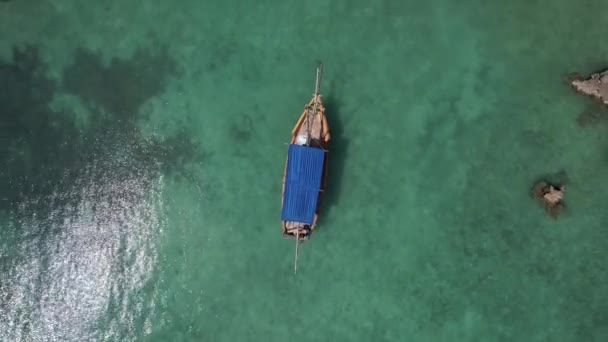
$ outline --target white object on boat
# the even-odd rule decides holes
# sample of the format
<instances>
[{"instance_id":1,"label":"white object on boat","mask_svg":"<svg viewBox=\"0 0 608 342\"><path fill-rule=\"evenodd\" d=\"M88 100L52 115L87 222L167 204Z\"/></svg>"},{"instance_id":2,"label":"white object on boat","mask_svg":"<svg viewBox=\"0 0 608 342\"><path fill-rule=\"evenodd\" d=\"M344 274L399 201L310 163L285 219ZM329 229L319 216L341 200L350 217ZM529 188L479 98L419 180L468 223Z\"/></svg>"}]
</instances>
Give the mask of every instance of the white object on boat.
<instances>
[{"instance_id":1,"label":"white object on boat","mask_svg":"<svg viewBox=\"0 0 608 342\"><path fill-rule=\"evenodd\" d=\"M299 145L306 145L306 144L308 141L308 137L305 135L298 135L296 140L296 144Z\"/></svg>"}]
</instances>

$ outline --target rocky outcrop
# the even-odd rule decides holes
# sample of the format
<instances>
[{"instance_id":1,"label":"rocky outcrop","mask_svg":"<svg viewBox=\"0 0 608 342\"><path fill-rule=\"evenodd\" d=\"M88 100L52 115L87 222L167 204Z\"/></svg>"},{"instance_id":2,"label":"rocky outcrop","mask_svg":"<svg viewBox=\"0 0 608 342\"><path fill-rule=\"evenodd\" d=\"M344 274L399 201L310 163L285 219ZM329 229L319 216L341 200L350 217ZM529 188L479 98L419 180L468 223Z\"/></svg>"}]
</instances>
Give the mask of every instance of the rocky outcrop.
<instances>
[{"instance_id":1,"label":"rocky outcrop","mask_svg":"<svg viewBox=\"0 0 608 342\"><path fill-rule=\"evenodd\" d=\"M592 96L598 99L604 103L604 104L608 105L608 70L591 75L591 77L587 79L575 78L571 83L574 88L578 91L584 94Z\"/></svg>"},{"instance_id":2,"label":"rocky outcrop","mask_svg":"<svg viewBox=\"0 0 608 342\"><path fill-rule=\"evenodd\" d=\"M535 184L532 190L533 196L543 205L546 210L552 217L556 218L561 212L563 208L564 186L553 185L546 181L540 181Z\"/></svg>"}]
</instances>

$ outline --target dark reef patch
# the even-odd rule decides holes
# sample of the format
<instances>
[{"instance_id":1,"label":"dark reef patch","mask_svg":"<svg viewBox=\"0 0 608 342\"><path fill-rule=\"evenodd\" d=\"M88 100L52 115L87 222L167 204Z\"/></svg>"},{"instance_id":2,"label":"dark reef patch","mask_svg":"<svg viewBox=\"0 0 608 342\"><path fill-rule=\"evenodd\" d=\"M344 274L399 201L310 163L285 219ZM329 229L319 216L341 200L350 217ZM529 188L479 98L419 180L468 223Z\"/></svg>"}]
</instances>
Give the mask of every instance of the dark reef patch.
<instances>
[{"instance_id":1,"label":"dark reef patch","mask_svg":"<svg viewBox=\"0 0 608 342\"><path fill-rule=\"evenodd\" d=\"M244 144L250 142L251 138L254 133L254 126L252 117L248 115L240 115L230 126L230 136L233 141L239 144Z\"/></svg>"},{"instance_id":2,"label":"dark reef patch","mask_svg":"<svg viewBox=\"0 0 608 342\"><path fill-rule=\"evenodd\" d=\"M608 109L603 105L600 106L596 105L595 106L588 108L580 114L577 118L577 122L580 127L587 127L596 126L608 123Z\"/></svg>"},{"instance_id":3,"label":"dark reef patch","mask_svg":"<svg viewBox=\"0 0 608 342\"><path fill-rule=\"evenodd\" d=\"M0 209L13 212L27 204L27 208L36 212L51 210L46 199L52 197L56 208L62 205L56 201L70 202L78 200L79 188L89 186L84 183L102 179L123 181L136 180L141 184L150 184L162 174L178 177L188 176L189 180L197 174L188 171L188 164L204 162L207 155L185 127L180 128L175 135L160 138L143 136L136 125L138 119L143 119L139 110L144 102L162 93L178 66L163 49L158 55L142 49L129 59L113 59L109 66L104 66L101 57L85 50L77 50L73 64L64 70L63 78L65 89L81 98L91 115L86 129L78 129L74 122L72 113L51 111L50 104L56 92L62 90L57 83L47 77L47 68L35 46L23 48L14 48L11 61L0 61L0 77L3 81L0 91L0 135L3 148L0 159L3 168L0 172Z\"/></svg>"},{"instance_id":4,"label":"dark reef patch","mask_svg":"<svg viewBox=\"0 0 608 342\"><path fill-rule=\"evenodd\" d=\"M17 205L22 198L35 194L48 193L64 176L64 171L68 173L74 168L65 166L77 164L83 144L81 135L65 113L57 113L50 110L49 105L57 88L57 84L46 77L47 69L40 58L38 50L34 47L29 46L22 49L13 48L13 58L12 62L0 61L0 79L2 79L2 89L0 93L0 132L4 151L0 156L0 162L3 166L0 188L2 201L0 208L4 209Z\"/></svg>"},{"instance_id":5,"label":"dark reef patch","mask_svg":"<svg viewBox=\"0 0 608 342\"><path fill-rule=\"evenodd\" d=\"M131 58L127 59L112 58L108 65L104 65L102 57L88 50L78 49L75 54L73 63L64 70L63 79L63 86L69 92L77 95L89 105L94 104L117 116L132 119L142 104L149 99L162 93L170 77L177 72L177 64L169 55L166 49L155 52L144 49L138 49Z\"/></svg>"}]
</instances>

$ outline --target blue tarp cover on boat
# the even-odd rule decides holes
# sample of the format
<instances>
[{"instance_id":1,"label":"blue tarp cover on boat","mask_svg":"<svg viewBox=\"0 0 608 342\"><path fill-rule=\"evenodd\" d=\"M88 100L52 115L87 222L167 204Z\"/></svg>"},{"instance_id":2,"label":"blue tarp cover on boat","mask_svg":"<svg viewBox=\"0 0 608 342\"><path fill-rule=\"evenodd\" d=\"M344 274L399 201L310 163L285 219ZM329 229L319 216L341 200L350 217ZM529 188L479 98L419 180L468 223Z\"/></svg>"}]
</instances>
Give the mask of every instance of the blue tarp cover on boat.
<instances>
[{"instance_id":1,"label":"blue tarp cover on boat","mask_svg":"<svg viewBox=\"0 0 608 342\"><path fill-rule=\"evenodd\" d=\"M323 170L324 158L324 150L312 147L291 144L289 145L283 202L282 215L282 221L291 221L312 224L317 206Z\"/></svg>"}]
</instances>

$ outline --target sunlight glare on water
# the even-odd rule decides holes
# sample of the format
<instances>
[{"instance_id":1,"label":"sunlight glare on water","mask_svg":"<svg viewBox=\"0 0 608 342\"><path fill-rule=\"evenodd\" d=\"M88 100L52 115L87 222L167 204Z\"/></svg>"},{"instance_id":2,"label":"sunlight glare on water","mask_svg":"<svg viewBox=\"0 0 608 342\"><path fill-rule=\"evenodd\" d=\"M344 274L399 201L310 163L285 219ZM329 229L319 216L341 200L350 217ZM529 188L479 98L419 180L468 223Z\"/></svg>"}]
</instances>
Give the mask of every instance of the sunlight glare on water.
<instances>
[{"instance_id":1,"label":"sunlight glare on water","mask_svg":"<svg viewBox=\"0 0 608 342\"><path fill-rule=\"evenodd\" d=\"M112 339L113 335L120 333L129 336L135 319L142 309L133 304L131 297L145 286L157 261L157 243L163 222L161 191L163 187L163 176L152 178L144 172L135 171L124 177L112 171L115 167L125 167L119 163L127 162L114 160L109 167L99 170L99 166L91 165L65 193L56 192L48 199L38 199L22 205L20 211L22 217L18 223L24 231L24 238L19 249L20 261L11 265L10 276L2 288L1 298L5 298L4 313L0 318L0 341L81 341L94 339L97 320L107 311L114 310L113 318L105 332L104 339ZM51 201L47 206L54 209L45 217L32 211L37 201Z\"/></svg>"}]
</instances>

